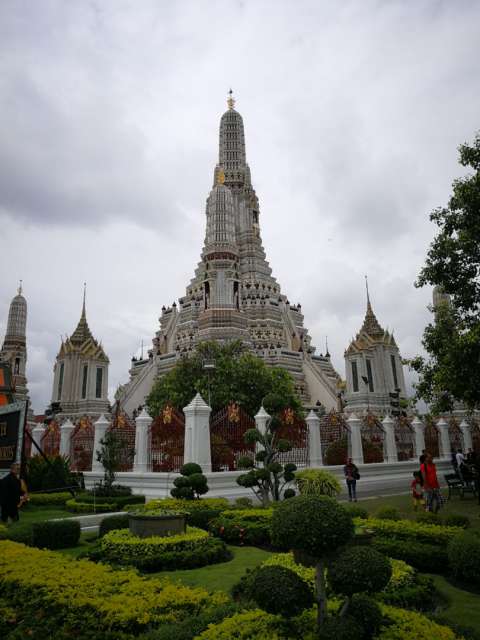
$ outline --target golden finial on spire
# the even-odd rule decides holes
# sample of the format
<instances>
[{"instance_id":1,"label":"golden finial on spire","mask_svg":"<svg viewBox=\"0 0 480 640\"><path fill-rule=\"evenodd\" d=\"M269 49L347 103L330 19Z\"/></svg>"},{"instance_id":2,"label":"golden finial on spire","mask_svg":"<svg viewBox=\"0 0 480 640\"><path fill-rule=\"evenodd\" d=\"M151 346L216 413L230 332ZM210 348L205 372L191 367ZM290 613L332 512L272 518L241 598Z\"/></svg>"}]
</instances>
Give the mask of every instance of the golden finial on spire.
<instances>
[{"instance_id":1,"label":"golden finial on spire","mask_svg":"<svg viewBox=\"0 0 480 640\"><path fill-rule=\"evenodd\" d=\"M227 100L228 109L233 110L235 105L235 100L233 97L233 92L231 88L230 87L229 93L229 97Z\"/></svg>"}]
</instances>

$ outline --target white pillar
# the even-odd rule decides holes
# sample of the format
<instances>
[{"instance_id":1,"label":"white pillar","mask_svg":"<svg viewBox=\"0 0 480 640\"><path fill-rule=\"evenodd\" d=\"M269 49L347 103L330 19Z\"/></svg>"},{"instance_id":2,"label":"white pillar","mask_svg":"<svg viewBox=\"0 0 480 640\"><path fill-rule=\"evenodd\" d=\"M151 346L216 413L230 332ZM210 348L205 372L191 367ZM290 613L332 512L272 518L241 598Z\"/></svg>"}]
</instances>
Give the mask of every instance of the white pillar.
<instances>
[{"instance_id":1,"label":"white pillar","mask_svg":"<svg viewBox=\"0 0 480 640\"><path fill-rule=\"evenodd\" d=\"M322 450L321 446L320 427L320 420L317 414L312 409L306 418L306 420L308 427L309 457L309 467L318 467L323 466Z\"/></svg>"},{"instance_id":2,"label":"white pillar","mask_svg":"<svg viewBox=\"0 0 480 640\"><path fill-rule=\"evenodd\" d=\"M41 449L41 440L46 428L41 424L39 424L33 428L32 433L33 442ZM35 455L39 455L39 451L32 442L31 453L31 457L34 457Z\"/></svg>"},{"instance_id":3,"label":"white pillar","mask_svg":"<svg viewBox=\"0 0 480 640\"><path fill-rule=\"evenodd\" d=\"M418 416L416 416L412 422L412 428L414 429L415 439L415 452L417 457L419 457L425 449L425 438L424 433L425 427L424 423L420 420Z\"/></svg>"},{"instance_id":4,"label":"white pillar","mask_svg":"<svg viewBox=\"0 0 480 640\"><path fill-rule=\"evenodd\" d=\"M259 410L254 419L255 419L256 427L260 432L264 437L267 431L268 423L271 417L266 411L262 405ZM257 453L263 449L262 443L256 442L255 453Z\"/></svg>"},{"instance_id":5,"label":"white pillar","mask_svg":"<svg viewBox=\"0 0 480 640\"><path fill-rule=\"evenodd\" d=\"M104 437L107 430L109 426L109 422L103 413L94 424L94 443L92 461L92 472L103 472L104 468L102 464L97 460L97 453L101 450L102 446L100 442Z\"/></svg>"},{"instance_id":6,"label":"white pillar","mask_svg":"<svg viewBox=\"0 0 480 640\"><path fill-rule=\"evenodd\" d=\"M60 456L69 457L70 455L70 449L71 435L75 428L74 424L68 419L61 425L60 430L61 435L60 440L60 451L59 449Z\"/></svg>"},{"instance_id":7,"label":"white pillar","mask_svg":"<svg viewBox=\"0 0 480 640\"><path fill-rule=\"evenodd\" d=\"M398 455L394 429L394 422L390 415L386 415L382 422L382 425L385 433L386 455L386 462L391 463L398 462Z\"/></svg>"},{"instance_id":8,"label":"white pillar","mask_svg":"<svg viewBox=\"0 0 480 640\"><path fill-rule=\"evenodd\" d=\"M439 433L440 438L439 439L439 451L441 459L449 460L451 453L451 446L449 434L448 425L442 416L438 422L437 426Z\"/></svg>"},{"instance_id":9,"label":"white pillar","mask_svg":"<svg viewBox=\"0 0 480 640\"><path fill-rule=\"evenodd\" d=\"M188 406L184 408L185 426L184 463L190 462L194 462L200 465L205 473L211 472L210 426L209 421L211 409L205 402L198 392L195 397Z\"/></svg>"},{"instance_id":10,"label":"white pillar","mask_svg":"<svg viewBox=\"0 0 480 640\"><path fill-rule=\"evenodd\" d=\"M136 418L135 421L136 428L135 435L135 450L133 468L133 472L138 473L146 473L148 470L148 451L149 441L148 436L149 428L152 422L152 419L144 407L142 411Z\"/></svg>"},{"instance_id":11,"label":"white pillar","mask_svg":"<svg viewBox=\"0 0 480 640\"><path fill-rule=\"evenodd\" d=\"M353 463L357 465L364 463L363 450L361 434L361 421L354 412L349 417L347 421L349 426L350 431L351 447L351 455Z\"/></svg>"},{"instance_id":12,"label":"white pillar","mask_svg":"<svg viewBox=\"0 0 480 640\"><path fill-rule=\"evenodd\" d=\"M462 432L463 437L464 453L468 450L473 448L472 438L469 424L467 422L464 418L460 424L460 428Z\"/></svg>"}]
</instances>

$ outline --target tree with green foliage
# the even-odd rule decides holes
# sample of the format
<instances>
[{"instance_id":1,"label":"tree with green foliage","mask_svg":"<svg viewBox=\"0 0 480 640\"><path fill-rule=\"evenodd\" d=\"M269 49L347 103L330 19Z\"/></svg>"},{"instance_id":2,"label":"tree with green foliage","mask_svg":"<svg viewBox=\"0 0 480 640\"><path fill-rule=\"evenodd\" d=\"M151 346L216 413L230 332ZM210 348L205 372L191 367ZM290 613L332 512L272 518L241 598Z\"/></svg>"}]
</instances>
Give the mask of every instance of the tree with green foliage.
<instances>
[{"instance_id":1,"label":"tree with green foliage","mask_svg":"<svg viewBox=\"0 0 480 640\"><path fill-rule=\"evenodd\" d=\"M425 264L419 276L415 286L438 285L451 299L451 303L440 303L434 310L435 320L426 327L422 343L428 354L428 358L416 357L408 363L419 374L420 380L417 386L417 396L430 404L434 412L451 411L456 401L461 402L471 409L480 407L480 389L478 382L480 375L480 132L471 145L464 144L459 147L460 164L471 169L471 173L454 181L452 195L447 206L435 209L429 217L440 229L430 246Z\"/></svg>"},{"instance_id":2,"label":"tree with green foliage","mask_svg":"<svg viewBox=\"0 0 480 640\"><path fill-rule=\"evenodd\" d=\"M301 411L301 402L295 390L294 381L291 375L283 369L268 367L262 359L249 352L239 340L224 344L213 342L200 343L195 352L180 359L170 372L156 381L146 401L150 415L155 418L167 403L181 410L189 404L198 391L209 404L214 412L223 408L233 401L237 403L251 416L255 415L262 404L269 413L273 414L286 407L290 407L297 412ZM206 362L214 364L214 368L204 368Z\"/></svg>"},{"instance_id":3,"label":"tree with green foliage","mask_svg":"<svg viewBox=\"0 0 480 640\"><path fill-rule=\"evenodd\" d=\"M101 448L96 455L97 459L102 465L104 469L104 477L102 489L105 495L113 494L115 490L113 486L115 481L116 473L121 470L122 466L126 460L133 460L134 455L134 451L128 448L123 437L114 430L111 429L106 432L104 436L100 441Z\"/></svg>"}]
</instances>

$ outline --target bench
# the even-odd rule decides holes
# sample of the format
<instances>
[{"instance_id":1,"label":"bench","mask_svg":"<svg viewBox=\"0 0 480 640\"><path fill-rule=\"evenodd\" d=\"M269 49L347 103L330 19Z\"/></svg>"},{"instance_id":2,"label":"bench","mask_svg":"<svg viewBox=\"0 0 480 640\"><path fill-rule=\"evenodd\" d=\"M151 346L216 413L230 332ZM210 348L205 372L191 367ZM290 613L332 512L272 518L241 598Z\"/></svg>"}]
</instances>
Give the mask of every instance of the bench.
<instances>
[{"instance_id":1,"label":"bench","mask_svg":"<svg viewBox=\"0 0 480 640\"><path fill-rule=\"evenodd\" d=\"M448 501L451 497L456 491L463 500L465 493L471 493L476 496L476 489L474 484L473 479L463 480L456 474L446 474L444 477L447 484L448 490Z\"/></svg>"}]
</instances>

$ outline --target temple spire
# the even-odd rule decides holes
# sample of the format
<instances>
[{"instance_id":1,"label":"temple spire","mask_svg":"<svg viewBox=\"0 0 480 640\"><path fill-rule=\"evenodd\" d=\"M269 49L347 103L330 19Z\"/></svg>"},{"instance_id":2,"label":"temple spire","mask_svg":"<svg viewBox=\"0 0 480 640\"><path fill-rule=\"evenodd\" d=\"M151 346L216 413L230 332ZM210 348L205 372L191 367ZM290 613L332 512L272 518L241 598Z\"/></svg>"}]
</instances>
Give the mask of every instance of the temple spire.
<instances>
[{"instance_id":1,"label":"temple spire","mask_svg":"<svg viewBox=\"0 0 480 640\"><path fill-rule=\"evenodd\" d=\"M17 291L18 293L18 295L22 295L23 286L23 282L21 278L19 281L19 286Z\"/></svg>"},{"instance_id":2,"label":"temple spire","mask_svg":"<svg viewBox=\"0 0 480 640\"><path fill-rule=\"evenodd\" d=\"M84 287L83 296L81 317L77 326L70 338L70 341L73 343L82 344L86 340L93 337L89 328L88 323L86 317L86 283L84 283Z\"/></svg>"},{"instance_id":3,"label":"temple spire","mask_svg":"<svg viewBox=\"0 0 480 640\"><path fill-rule=\"evenodd\" d=\"M84 282L83 300L81 317L86 319L86 282Z\"/></svg>"},{"instance_id":4,"label":"temple spire","mask_svg":"<svg viewBox=\"0 0 480 640\"><path fill-rule=\"evenodd\" d=\"M361 332L365 333L372 337L376 337L383 336L385 332L379 323L373 311L370 300L369 293L368 282L368 278L365 274L365 279L367 299L367 308L365 318L361 330Z\"/></svg>"},{"instance_id":5,"label":"temple spire","mask_svg":"<svg viewBox=\"0 0 480 640\"><path fill-rule=\"evenodd\" d=\"M233 97L233 92L231 88L230 87L229 93L229 97L227 100L228 109L233 110L235 106L235 100Z\"/></svg>"}]
</instances>

